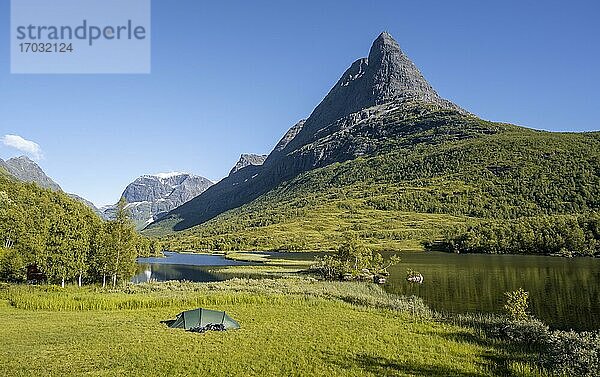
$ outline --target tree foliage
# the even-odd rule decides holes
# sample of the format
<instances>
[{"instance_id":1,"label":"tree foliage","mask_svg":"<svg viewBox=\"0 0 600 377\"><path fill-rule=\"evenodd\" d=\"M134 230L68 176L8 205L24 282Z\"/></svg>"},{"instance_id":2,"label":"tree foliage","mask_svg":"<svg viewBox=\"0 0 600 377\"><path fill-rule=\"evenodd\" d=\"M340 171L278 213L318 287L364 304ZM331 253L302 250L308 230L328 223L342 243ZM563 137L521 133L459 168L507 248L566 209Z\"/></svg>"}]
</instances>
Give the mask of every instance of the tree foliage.
<instances>
[{"instance_id":1,"label":"tree foliage","mask_svg":"<svg viewBox=\"0 0 600 377\"><path fill-rule=\"evenodd\" d=\"M507 221L488 221L469 226L465 230L456 235L449 236L443 244L449 251L472 253L492 253L549 254L565 256L581 255L586 256L600 256L600 214L595 212L581 215L563 215L528 217Z\"/></svg>"},{"instance_id":2,"label":"tree foliage","mask_svg":"<svg viewBox=\"0 0 600 377\"><path fill-rule=\"evenodd\" d=\"M520 287L518 290L510 292L505 292L506 302L504 308L507 313L512 320L524 320L528 318L528 311L529 302L528 304L529 293L525 291Z\"/></svg>"},{"instance_id":3,"label":"tree foliage","mask_svg":"<svg viewBox=\"0 0 600 377\"><path fill-rule=\"evenodd\" d=\"M387 269L395 264L399 263L400 259L394 255L389 260L385 261L381 254L375 252L371 249L360 243L351 235L347 235L345 242L340 245L336 253L317 258L316 264L311 269L327 280L358 280L371 278L375 275L388 275Z\"/></svg>"},{"instance_id":4,"label":"tree foliage","mask_svg":"<svg viewBox=\"0 0 600 377\"><path fill-rule=\"evenodd\" d=\"M40 188L34 184L17 182L4 176L0 176L0 280L19 282L25 281L27 265L36 265L51 283L64 284L70 281L77 283L103 281L106 275L112 277L113 282L129 279L135 271L135 260L138 255L148 255L156 250L156 245L151 241L136 234L127 216L124 202L120 207L120 213L116 220L105 222L98 217L91 209L62 193Z\"/></svg>"}]
</instances>

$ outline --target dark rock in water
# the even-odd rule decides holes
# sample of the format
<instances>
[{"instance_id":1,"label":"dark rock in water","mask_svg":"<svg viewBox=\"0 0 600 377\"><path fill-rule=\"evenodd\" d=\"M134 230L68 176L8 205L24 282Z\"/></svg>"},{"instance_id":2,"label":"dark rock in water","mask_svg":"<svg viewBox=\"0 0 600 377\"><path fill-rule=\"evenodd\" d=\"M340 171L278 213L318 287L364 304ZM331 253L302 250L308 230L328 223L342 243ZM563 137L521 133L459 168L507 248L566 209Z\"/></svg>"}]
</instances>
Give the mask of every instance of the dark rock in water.
<instances>
[{"instance_id":1,"label":"dark rock in water","mask_svg":"<svg viewBox=\"0 0 600 377\"><path fill-rule=\"evenodd\" d=\"M424 280L423 276L419 273L419 274L410 275L407 277L407 281L414 283L422 284Z\"/></svg>"}]
</instances>

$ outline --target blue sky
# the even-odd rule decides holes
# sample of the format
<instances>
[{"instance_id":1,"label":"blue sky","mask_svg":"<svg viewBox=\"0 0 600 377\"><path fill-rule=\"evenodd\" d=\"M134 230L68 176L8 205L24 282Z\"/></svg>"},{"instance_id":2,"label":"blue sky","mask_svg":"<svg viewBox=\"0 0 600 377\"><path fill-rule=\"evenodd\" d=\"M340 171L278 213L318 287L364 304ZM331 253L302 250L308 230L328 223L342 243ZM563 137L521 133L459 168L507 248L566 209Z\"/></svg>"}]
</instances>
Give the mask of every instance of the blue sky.
<instances>
[{"instance_id":1,"label":"blue sky","mask_svg":"<svg viewBox=\"0 0 600 377\"><path fill-rule=\"evenodd\" d=\"M600 24L597 19L600 9L597 1L509 1L495 2L473 1L240 1L154 0L152 4L152 73L148 75L11 75L9 51L9 1L0 1L0 135L18 135L41 146L40 166L67 191L77 193L100 205L116 202L125 185L141 174L186 170L216 180L225 176L242 153L268 153L289 127L309 114L353 60L367 55L370 45L380 32L387 29L441 95L484 118L549 130L580 131L599 130L600 106L600 69ZM0 144L0 157L4 159L21 154L18 150Z\"/></svg>"}]
</instances>

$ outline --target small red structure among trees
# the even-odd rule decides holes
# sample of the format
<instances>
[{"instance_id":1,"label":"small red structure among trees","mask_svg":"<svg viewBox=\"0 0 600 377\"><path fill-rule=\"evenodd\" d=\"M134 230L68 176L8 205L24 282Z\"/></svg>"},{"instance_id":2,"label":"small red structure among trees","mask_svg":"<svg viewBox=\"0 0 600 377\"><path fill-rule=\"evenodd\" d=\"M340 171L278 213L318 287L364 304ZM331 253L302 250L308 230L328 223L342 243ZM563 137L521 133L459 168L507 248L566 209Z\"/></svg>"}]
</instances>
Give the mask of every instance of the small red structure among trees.
<instances>
[{"instance_id":1,"label":"small red structure among trees","mask_svg":"<svg viewBox=\"0 0 600 377\"><path fill-rule=\"evenodd\" d=\"M42 282L46 280L46 277L44 273L40 271L40 270L37 265L33 264L31 264L27 266L27 283L30 284L36 284Z\"/></svg>"}]
</instances>

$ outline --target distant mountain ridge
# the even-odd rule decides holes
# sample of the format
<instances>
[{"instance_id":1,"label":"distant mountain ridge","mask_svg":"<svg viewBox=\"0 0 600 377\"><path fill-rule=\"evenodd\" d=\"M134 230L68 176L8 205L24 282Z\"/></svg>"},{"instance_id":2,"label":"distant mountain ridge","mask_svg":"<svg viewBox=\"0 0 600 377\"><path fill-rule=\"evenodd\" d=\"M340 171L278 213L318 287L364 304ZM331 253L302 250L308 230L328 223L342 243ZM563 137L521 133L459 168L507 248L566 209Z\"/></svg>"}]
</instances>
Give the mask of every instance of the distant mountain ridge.
<instances>
[{"instance_id":1,"label":"distant mountain ridge","mask_svg":"<svg viewBox=\"0 0 600 377\"><path fill-rule=\"evenodd\" d=\"M61 192L63 191L59 184L46 175L46 174L37 163L26 156L19 156L6 161L0 160L0 167L4 168L10 175L20 181L34 183L43 188ZM103 218L102 212L90 201L76 194L66 193L72 198L84 204L93 210L97 214Z\"/></svg>"},{"instance_id":2,"label":"distant mountain ridge","mask_svg":"<svg viewBox=\"0 0 600 377\"><path fill-rule=\"evenodd\" d=\"M61 187L49 177L45 173L34 161L25 156L20 156L7 160L4 164L9 173L19 180L25 182L33 182L44 188L48 188L55 191L62 191Z\"/></svg>"},{"instance_id":3,"label":"distant mountain ridge","mask_svg":"<svg viewBox=\"0 0 600 377\"><path fill-rule=\"evenodd\" d=\"M125 198L130 215L138 228L142 228L152 222L156 216L169 211L187 202L203 192L208 188L214 184L206 178L188 173L173 172L171 173L163 173L152 175L145 175L136 179L125 188L121 197ZM108 206L102 208L104 215L108 218L113 218L116 210L116 205Z\"/></svg>"}]
</instances>

